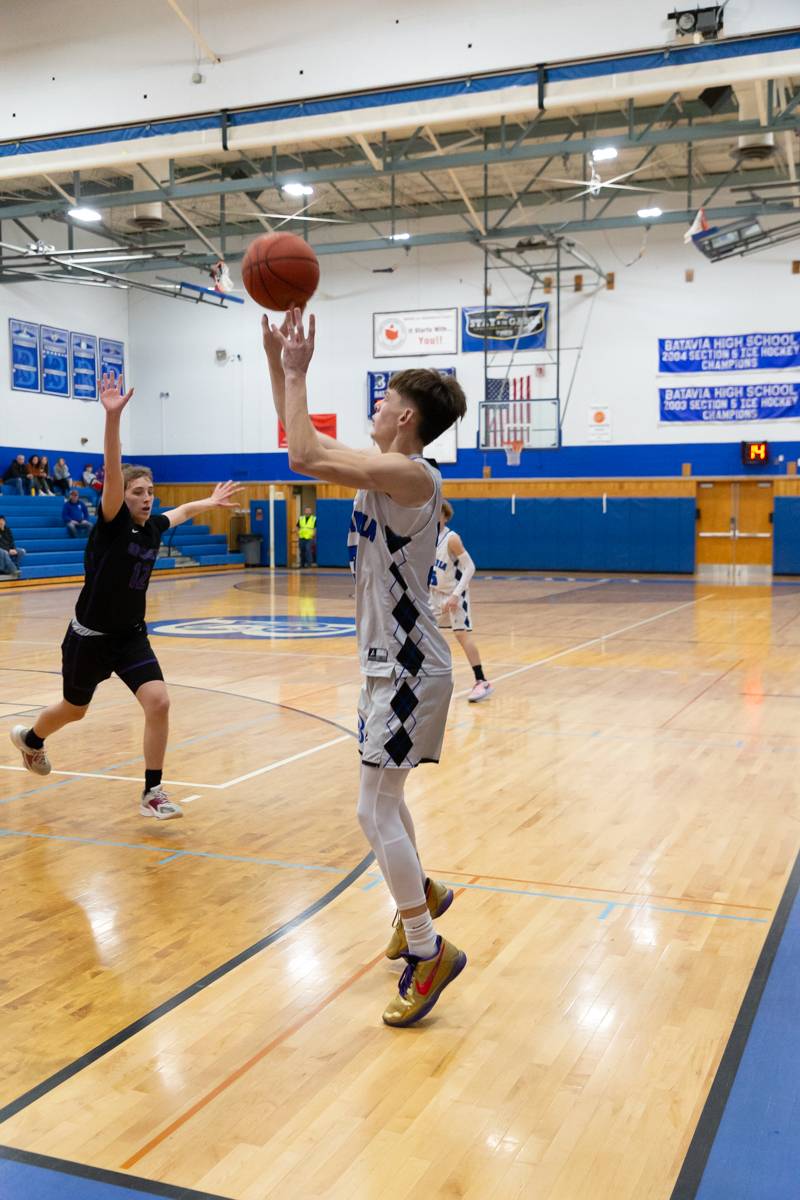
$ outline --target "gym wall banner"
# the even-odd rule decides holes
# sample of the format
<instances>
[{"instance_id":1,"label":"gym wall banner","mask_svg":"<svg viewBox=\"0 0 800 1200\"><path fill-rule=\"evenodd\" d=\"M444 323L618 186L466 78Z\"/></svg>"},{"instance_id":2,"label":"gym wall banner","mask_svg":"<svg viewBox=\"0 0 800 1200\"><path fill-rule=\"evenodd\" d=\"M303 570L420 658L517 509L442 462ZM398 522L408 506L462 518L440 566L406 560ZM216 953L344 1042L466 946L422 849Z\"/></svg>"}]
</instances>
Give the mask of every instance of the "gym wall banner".
<instances>
[{"instance_id":1,"label":"gym wall banner","mask_svg":"<svg viewBox=\"0 0 800 1200\"><path fill-rule=\"evenodd\" d=\"M458 347L458 308L443 308L392 312L373 313L373 358L400 357L414 357L438 354L456 354Z\"/></svg>"},{"instance_id":2,"label":"gym wall banner","mask_svg":"<svg viewBox=\"0 0 800 1200\"><path fill-rule=\"evenodd\" d=\"M800 383L786 382L743 385L689 386L659 389L660 401L660 421L665 422L696 422L733 423L745 421L761 421L788 418L800 419Z\"/></svg>"},{"instance_id":3,"label":"gym wall banner","mask_svg":"<svg viewBox=\"0 0 800 1200\"><path fill-rule=\"evenodd\" d=\"M68 397L70 393L69 362L69 332L65 329L44 325L40 326L40 347L42 370L42 393L57 396Z\"/></svg>"},{"instance_id":4,"label":"gym wall banner","mask_svg":"<svg viewBox=\"0 0 800 1200\"><path fill-rule=\"evenodd\" d=\"M746 370L762 370L800 368L800 332L774 332L702 337L667 338L659 339L659 373L724 372Z\"/></svg>"},{"instance_id":5,"label":"gym wall banner","mask_svg":"<svg viewBox=\"0 0 800 1200\"><path fill-rule=\"evenodd\" d=\"M87 401L96 401L98 397L98 386L97 363L98 355L97 338L93 335L70 332L70 370L72 382L72 393L75 398Z\"/></svg>"},{"instance_id":6,"label":"gym wall banner","mask_svg":"<svg viewBox=\"0 0 800 1200\"><path fill-rule=\"evenodd\" d=\"M546 349L549 304L545 302L534 306L470 307L462 309L462 352L507 351Z\"/></svg>"},{"instance_id":7,"label":"gym wall banner","mask_svg":"<svg viewBox=\"0 0 800 1200\"><path fill-rule=\"evenodd\" d=\"M37 324L22 320L9 318L11 389L17 391L40 392L40 384L39 328Z\"/></svg>"},{"instance_id":8,"label":"gym wall banner","mask_svg":"<svg viewBox=\"0 0 800 1200\"><path fill-rule=\"evenodd\" d=\"M368 400L367 417L371 421L374 415L376 403L384 397L388 388L392 372L379 372L367 371L367 396ZM436 368L441 374L455 376L457 370L453 367L440 367Z\"/></svg>"},{"instance_id":9,"label":"gym wall banner","mask_svg":"<svg viewBox=\"0 0 800 1200\"><path fill-rule=\"evenodd\" d=\"M122 375L124 379L124 346L122 342L109 339L99 338L99 355L100 361L99 374L101 378L105 374L113 375L115 379Z\"/></svg>"}]
</instances>

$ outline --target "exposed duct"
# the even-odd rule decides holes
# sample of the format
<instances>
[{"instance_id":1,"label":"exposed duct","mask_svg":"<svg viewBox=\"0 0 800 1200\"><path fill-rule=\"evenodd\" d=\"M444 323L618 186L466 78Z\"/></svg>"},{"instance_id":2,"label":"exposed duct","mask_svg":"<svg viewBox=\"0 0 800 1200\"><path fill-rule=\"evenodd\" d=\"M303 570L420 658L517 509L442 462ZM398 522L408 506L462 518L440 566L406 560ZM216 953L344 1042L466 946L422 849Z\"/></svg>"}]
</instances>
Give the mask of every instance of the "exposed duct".
<instances>
[{"instance_id":1,"label":"exposed duct","mask_svg":"<svg viewBox=\"0 0 800 1200\"><path fill-rule=\"evenodd\" d=\"M167 224L164 214L164 205L159 201L149 203L139 204L134 207L129 223L131 227L143 232L165 228ZM147 166L152 175L161 183L169 178L169 165L167 159L148 161ZM152 191L154 186L151 178L136 166L133 170L133 186L135 191Z\"/></svg>"},{"instance_id":2,"label":"exposed duct","mask_svg":"<svg viewBox=\"0 0 800 1200\"><path fill-rule=\"evenodd\" d=\"M744 165L751 163L759 163L771 158L775 154L774 134L770 132L745 135L739 137L737 146L731 153ZM739 120L757 120L764 124L766 119L764 92L764 81L755 81L737 84L735 89L739 107Z\"/></svg>"}]
</instances>

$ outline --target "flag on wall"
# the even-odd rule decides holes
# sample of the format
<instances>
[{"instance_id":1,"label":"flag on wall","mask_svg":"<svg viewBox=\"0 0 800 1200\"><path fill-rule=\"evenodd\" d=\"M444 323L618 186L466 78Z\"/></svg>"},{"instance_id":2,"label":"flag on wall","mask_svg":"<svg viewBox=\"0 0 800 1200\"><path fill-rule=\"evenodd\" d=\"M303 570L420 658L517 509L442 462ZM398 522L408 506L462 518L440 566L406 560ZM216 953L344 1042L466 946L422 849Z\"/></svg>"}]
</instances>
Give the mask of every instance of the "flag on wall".
<instances>
[{"instance_id":1,"label":"flag on wall","mask_svg":"<svg viewBox=\"0 0 800 1200\"><path fill-rule=\"evenodd\" d=\"M684 243L689 244L696 235L706 232L709 228L709 222L707 221L704 208L701 207L698 211L691 226L684 234Z\"/></svg>"}]
</instances>

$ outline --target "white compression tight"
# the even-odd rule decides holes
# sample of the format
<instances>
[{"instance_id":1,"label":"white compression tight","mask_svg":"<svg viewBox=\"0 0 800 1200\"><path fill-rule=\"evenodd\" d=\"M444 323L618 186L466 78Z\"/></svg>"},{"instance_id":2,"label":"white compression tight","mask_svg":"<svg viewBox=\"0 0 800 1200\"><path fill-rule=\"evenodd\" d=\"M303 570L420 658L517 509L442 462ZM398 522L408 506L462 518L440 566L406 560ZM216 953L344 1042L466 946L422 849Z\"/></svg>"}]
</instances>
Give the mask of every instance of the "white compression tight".
<instances>
[{"instance_id":1,"label":"white compression tight","mask_svg":"<svg viewBox=\"0 0 800 1200\"><path fill-rule=\"evenodd\" d=\"M404 799L404 789L409 770L403 769L373 767L362 764L357 814L360 825L375 854L380 868L398 909L402 911L425 904L425 874L418 859L413 821Z\"/></svg>"}]
</instances>

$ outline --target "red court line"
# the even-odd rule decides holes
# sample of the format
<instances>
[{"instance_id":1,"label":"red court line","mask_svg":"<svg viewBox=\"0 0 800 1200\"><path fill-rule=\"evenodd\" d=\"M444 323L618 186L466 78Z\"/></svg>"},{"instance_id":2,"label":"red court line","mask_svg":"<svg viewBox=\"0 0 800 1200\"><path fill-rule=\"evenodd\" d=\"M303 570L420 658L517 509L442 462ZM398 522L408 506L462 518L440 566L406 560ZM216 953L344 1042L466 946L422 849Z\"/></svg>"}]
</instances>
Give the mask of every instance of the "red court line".
<instances>
[{"instance_id":1,"label":"red court line","mask_svg":"<svg viewBox=\"0 0 800 1200\"><path fill-rule=\"evenodd\" d=\"M734 670L741 666L745 659L739 660L706 686L661 725L660 724L659 729L664 729L687 709L692 705L708 691L715 686Z\"/></svg>"},{"instance_id":2,"label":"red court line","mask_svg":"<svg viewBox=\"0 0 800 1200\"><path fill-rule=\"evenodd\" d=\"M206 1107L275 1049L303 1027L364 976L384 958L383 950L348 979L276 1036L205 1095L141 1147L122 1164L120 1169L128 1170ZM482 876L475 876L468 881L475 884ZM454 893L454 898L462 894L465 889L461 888Z\"/></svg>"}]
</instances>

